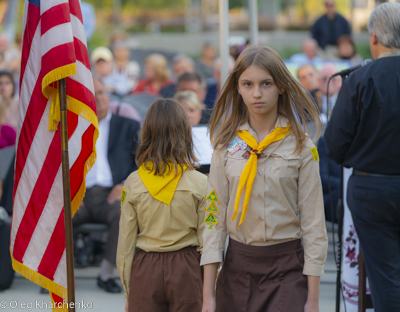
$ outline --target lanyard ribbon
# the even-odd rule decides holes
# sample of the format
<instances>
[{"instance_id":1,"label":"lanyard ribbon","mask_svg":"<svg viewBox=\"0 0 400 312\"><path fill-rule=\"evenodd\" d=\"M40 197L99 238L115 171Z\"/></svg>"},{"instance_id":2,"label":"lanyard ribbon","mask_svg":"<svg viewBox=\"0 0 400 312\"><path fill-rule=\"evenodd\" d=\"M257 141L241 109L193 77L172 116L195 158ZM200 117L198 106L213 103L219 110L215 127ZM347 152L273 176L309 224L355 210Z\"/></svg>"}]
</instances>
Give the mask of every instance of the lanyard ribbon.
<instances>
[{"instance_id":1,"label":"lanyard ribbon","mask_svg":"<svg viewBox=\"0 0 400 312\"><path fill-rule=\"evenodd\" d=\"M287 123L287 127L276 127L259 145L255 138L247 131L240 130L238 133L238 136L247 143L250 148L252 149L251 154L244 168L240 178L236 195L235 205L234 207L235 211L231 221L235 220L237 216L241 195L241 194L246 184L245 195L242 214L239 222L238 229L245 219L248 205L257 170L257 161L260 156L262 151L272 143L276 142L281 140L291 133L290 128L291 128L289 123Z\"/></svg>"}]
</instances>

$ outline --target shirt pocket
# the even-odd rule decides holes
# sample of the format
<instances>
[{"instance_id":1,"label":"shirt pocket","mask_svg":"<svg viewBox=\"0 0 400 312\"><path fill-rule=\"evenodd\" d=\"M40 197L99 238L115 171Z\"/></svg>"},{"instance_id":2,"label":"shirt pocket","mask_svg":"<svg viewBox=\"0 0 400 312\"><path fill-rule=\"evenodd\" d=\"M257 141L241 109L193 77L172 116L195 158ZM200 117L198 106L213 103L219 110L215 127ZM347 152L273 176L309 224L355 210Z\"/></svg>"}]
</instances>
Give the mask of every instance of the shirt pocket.
<instances>
[{"instance_id":1,"label":"shirt pocket","mask_svg":"<svg viewBox=\"0 0 400 312\"><path fill-rule=\"evenodd\" d=\"M225 168L228 178L240 178L242 171L248 160L248 159L243 158L242 155L244 151L241 150L232 155L229 154L227 157L227 161L225 167Z\"/></svg>"},{"instance_id":2,"label":"shirt pocket","mask_svg":"<svg viewBox=\"0 0 400 312\"><path fill-rule=\"evenodd\" d=\"M300 162L300 155L290 154L281 154L275 153L270 156L273 160L271 169L271 173L277 178L289 178L293 179L293 178L297 180L299 174Z\"/></svg>"}]
</instances>

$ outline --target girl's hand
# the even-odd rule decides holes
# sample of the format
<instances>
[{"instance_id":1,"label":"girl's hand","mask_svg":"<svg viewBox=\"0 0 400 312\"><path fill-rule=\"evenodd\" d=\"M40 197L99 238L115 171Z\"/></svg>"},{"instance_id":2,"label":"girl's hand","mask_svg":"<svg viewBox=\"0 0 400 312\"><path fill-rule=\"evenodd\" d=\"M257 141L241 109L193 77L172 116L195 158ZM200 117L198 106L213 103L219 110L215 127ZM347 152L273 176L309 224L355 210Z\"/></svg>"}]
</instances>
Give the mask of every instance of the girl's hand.
<instances>
[{"instance_id":1,"label":"girl's hand","mask_svg":"<svg viewBox=\"0 0 400 312\"><path fill-rule=\"evenodd\" d=\"M205 298L203 299L203 303L202 312L215 312L216 308L216 303L215 299L211 297L212 298Z\"/></svg>"},{"instance_id":2,"label":"girl's hand","mask_svg":"<svg viewBox=\"0 0 400 312\"><path fill-rule=\"evenodd\" d=\"M128 300L126 301L125 312L128 312L129 303Z\"/></svg>"},{"instance_id":3,"label":"girl's hand","mask_svg":"<svg viewBox=\"0 0 400 312\"><path fill-rule=\"evenodd\" d=\"M308 299L304 307L304 312L319 312L319 306L318 302L312 302L309 300Z\"/></svg>"}]
</instances>

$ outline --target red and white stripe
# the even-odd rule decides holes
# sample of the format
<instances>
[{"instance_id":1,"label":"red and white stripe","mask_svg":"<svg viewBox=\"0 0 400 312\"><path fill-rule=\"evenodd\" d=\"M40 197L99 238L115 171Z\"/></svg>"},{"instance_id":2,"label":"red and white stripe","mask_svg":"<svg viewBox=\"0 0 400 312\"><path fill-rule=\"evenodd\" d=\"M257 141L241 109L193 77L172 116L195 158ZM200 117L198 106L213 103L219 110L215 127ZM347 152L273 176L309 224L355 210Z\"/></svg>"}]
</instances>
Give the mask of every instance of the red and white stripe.
<instances>
[{"instance_id":1,"label":"red and white stripe","mask_svg":"<svg viewBox=\"0 0 400 312\"><path fill-rule=\"evenodd\" d=\"M42 80L45 75L65 65L76 64L76 74L66 77L68 99L81 102L85 107L85 113L68 111L69 158L71 181L71 195L72 201L84 185L84 169L89 158L94 156L95 141L98 131L97 120L88 120L88 112L95 117L95 104L93 84L79 0L26 0L24 9L23 46L21 63L19 124L15 170L14 195L14 202L10 245L12 254L14 268L20 265L29 269L65 288L67 287L66 272L63 197L63 191L61 167L61 149L60 124L57 131L49 130L49 116L52 99L47 99L42 93ZM60 297L65 293L59 293Z\"/></svg>"}]
</instances>

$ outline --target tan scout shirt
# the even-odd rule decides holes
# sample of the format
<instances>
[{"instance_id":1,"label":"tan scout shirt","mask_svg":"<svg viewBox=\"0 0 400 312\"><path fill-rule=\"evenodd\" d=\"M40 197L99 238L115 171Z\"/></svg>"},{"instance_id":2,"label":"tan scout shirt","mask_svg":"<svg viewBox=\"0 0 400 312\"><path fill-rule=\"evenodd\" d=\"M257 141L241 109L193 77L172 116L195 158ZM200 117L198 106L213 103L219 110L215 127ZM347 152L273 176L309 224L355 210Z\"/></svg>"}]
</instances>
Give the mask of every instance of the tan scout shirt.
<instances>
[{"instance_id":1,"label":"tan scout shirt","mask_svg":"<svg viewBox=\"0 0 400 312\"><path fill-rule=\"evenodd\" d=\"M245 195L245 189L242 193L237 218L231 222L234 211L234 206L240 175L247 161L241 155L246 151L240 150L231 155L226 147L214 151L211 163L207 194L214 191L219 201L216 205L219 211L213 214L219 224L206 223L203 237L204 241L204 246L201 265L218 262L222 262L224 246L227 233L235 240L252 246L266 246L291 241L302 237L305 251L305 263L303 275L321 276L324 272L323 268L327 253L327 236L326 232L322 189L319 168L318 158L314 159L310 149L315 147L310 138L300 155L293 154L297 142L293 133L283 140L273 143L263 150L257 165L257 171L245 219L238 231L238 224L241 217L243 203ZM255 132L247 122L238 130L249 130L253 137L258 138ZM286 121L283 117L279 117L276 126L286 127ZM209 224L213 225L210 230Z\"/></svg>"},{"instance_id":2,"label":"tan scout shirt","mask_svg":"<svg viewBox=\"0 0 400 312\"><path fill-rule=\"evenodd\" d=\"M204 211L206 203L207 177L199 172L192 170L186 170L179 181L173 198L169 206L153 198L143 183L137 171L133 172L128 178L124 185L126 195L121 206L120 226L116 262L126 298L128 297L132 263L137 247L147 252L166 252L175 251L190 246L197 246L200 253L203 249Z\"/></svg>"}]
</instances>

